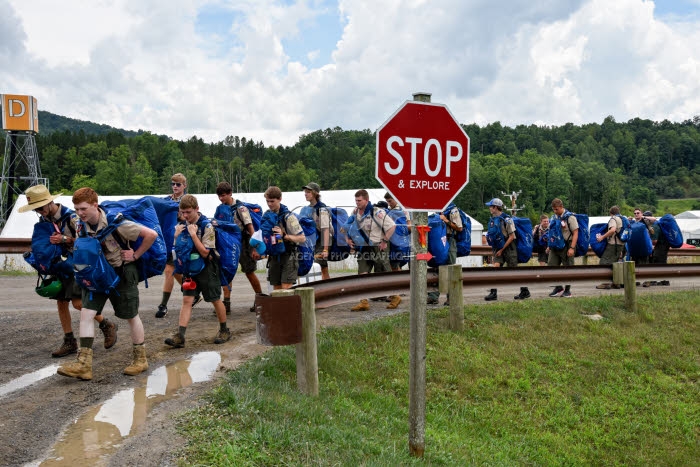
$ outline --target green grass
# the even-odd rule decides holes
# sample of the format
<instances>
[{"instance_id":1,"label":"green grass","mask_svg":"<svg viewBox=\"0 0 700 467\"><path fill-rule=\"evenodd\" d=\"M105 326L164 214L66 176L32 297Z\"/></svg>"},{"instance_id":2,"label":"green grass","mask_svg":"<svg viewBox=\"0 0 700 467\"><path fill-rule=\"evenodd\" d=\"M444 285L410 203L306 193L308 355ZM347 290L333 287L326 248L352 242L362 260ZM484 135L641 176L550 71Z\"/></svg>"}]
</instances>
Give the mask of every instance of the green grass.
<instances>
[{"instance_id":1,"label":"green grass","mask_svg":"<svg viewBox=\"0 0 700 467\"><path fill-rule=\"evenodd\" d=\"M675 215L679 214L679 213L691 210L700 210L700 200L697 198L686 198L684 199L662 199L658 200L656 212L654 214L658 216L668 213Z\"/></svg>"},{"instance_id":2,"label":"green grass","mask_svg":"<svg viewBox=\"0 0 700 467\"><path fill-rule=\"evenodd\" d=\"M624 297L609 296L587 299L527 301L523 303L465 307L465 331L449 331L447 310L429 313L427 336L427 397L424 458L420 460L408 456L408 419L409 313L355 326L323 330L318 337L320 397L303 397L296 388L294 347L278 347L227 375L224 382L197 410L178 416L179 427L189 442L181 451L179 461L185 465L473 465L699 465L700 453L700 314L700 292L685 292L639 296L639 314L624 313ZM600 313L605 319L595 322L582 315Z\"/></svg>"}]
</instances>

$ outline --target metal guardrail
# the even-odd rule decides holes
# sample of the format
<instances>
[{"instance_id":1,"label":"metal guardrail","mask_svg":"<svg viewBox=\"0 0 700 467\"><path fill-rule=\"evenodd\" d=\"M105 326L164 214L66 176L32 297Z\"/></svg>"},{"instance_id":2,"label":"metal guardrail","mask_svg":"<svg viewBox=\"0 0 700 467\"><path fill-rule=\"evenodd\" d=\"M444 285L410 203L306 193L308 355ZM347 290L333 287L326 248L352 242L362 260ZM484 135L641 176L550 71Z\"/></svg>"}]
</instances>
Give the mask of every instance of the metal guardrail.
<instances>
[{"instance_id":1,"label":"metal guardrail","mask_svg":"<svg viewBox=\"0 0 700 467\"><path fill-rule=\"evenodd\" d=\"M510 268L472 267L462 268L463 287L483 285L490 286L496 284L521 285L530 285L534 283L547 283L551 285L596 280L611 282L613 277L612 265L600 266L551 267L529 266ZM313 287L315 292L315 304L318 309L367 298L410 293L410 271L402 271L363 275L344 276L323 281L311 282L299 287ZM683 277L700 277L700 264L668 264L664 265L640 265L635 268L636 278L642 280L653 278L669 279ZM438 287L438 272L434 269L429 269L427 277L428 287Z\"/></svg>"},{"instance_id":2,"label":"metal guardrail","mask_svg":"<svg viewBox=\"0 0 700 467\"><path fill-rule=\"evenodd\" d=\"M553 285L564 282L571 283L594 280L612 281L612 265L598 266L577 265L573 267L555 267L523 266L515 268L467 267L462 269L463 287L481 285L492 286L493 284L506 283L510 285L526 285L545 282ZM344 276L322 281L310 282L298 287L314 287L316 308L320 309L365 298L410 293L410 270L375 274ZM665 265L638 265L635 269L637 279L661 278L666 279L682 277L700 277L700 264L667 264ZM21 254L30 250L31 240L22 238L0 238L0 253L11 254ZM668 252L670 256L700 256L700 248L696 249L672 249ZM472 246L471 254L475 256L487 256L493 252L489 246ZM436 269L430 269L427 274L428 287L438 287L438 273Z\"/></svg>"}]
</instances>

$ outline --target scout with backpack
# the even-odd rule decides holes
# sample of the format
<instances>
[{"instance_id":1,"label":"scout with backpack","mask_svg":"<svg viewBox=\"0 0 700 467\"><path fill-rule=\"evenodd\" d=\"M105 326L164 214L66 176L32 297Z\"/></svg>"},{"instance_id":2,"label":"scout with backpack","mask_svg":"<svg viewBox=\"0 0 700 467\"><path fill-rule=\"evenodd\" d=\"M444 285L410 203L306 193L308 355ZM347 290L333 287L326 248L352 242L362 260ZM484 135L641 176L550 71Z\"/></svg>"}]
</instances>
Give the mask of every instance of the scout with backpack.
<instances>
[{"instance_id":1,"label":"scout with backpack","mask_svg":"<svg viewBox=\"0 0 700 467\"><path fill-rule=\"evenodd\" d=\"M73 265L72 254L66 244L51 244L50 239L51 235L57 232L62 234L66 227L75 235L72 224L78 219L73 210L61 205L60 216L57 221L47 221L42 218L34 226L31 242L31 251L23 255L26 262L38 271L36 291L39 295L49 298L55 298L63 289L61 279L70 279L73 275Z\"/></svg>"},{"instance_id":2,"label":"scout with backpack","mask_svg":"<svg viewBox=\"0 0 700 467\"><path fill-rule=\"evenodd\" d=\"M279 211L276 213L270 210L266 211L262 217L261 226L262 236L268 256L275 256L279 258L283 255L298 253L298 265L297 274L301 276L306 275L310 271L314 261L314 252L316 241L316 226L314 220L307 216L300 216L292 212L284 205L280 204ZM287 218L291 215L296 217L306 238L304 242L300 244L289 242L285 242L280 235L274 233L272 229L278 226L286 230Z\"/></svg>"},{"instance_id":3,"label":"scout with backpack","mask_svg":"<svg viewBox=\"0 0 700 467\"><path fill-rule=\"evenodd\" d=\"M343 208L335 207L329 207L318 200L314 206L305 206L300 213L300 217L312 217L312 211L315 211L317 219L322 209L327 210L330 216L331 223L330 242L327 261L344 261L349 255L350 251L350 247L341 231L342 226L346 224L348 219L348 214ZM320 239L321 232L316 232Z\"/></svg>"},{"instance_id":4,"label":"scout with backpack","mask_svg":"<svg viewBox=\"0 0 700 467\"><path fill-rule=\"evenodd\" d=\"M487 242L492 248L494 252L502 249L505 245L507 238L504 233L507 220L512 218L515 228L515 242L518 263L527 263L532 256L533 247L532 228L532 224L529 218L513 217L503 211L499 216L495 216L490 219L487 234Z\"/></svg>"},{"instance_id":5,"label":"scout with backpack","mask_svg":"<svg viewBox=\"0 0 700 467\"><path fill-rule=\"evenodd\" d=\"M551 250L560 251L568 247L574 248L574 257L585 256L588 250L590 242L589 219L586 214L578 214L565 210L559 219L554 214L550 219L550 223L548 233L548 245ZM576 245L570 246L564 238L562 223L566 223L567 228L570 232L570 219L572 215L578 223L578 235Z\"/></svg>"},{"instance_id":6,"label":"scout with backpack","mask_svg":"<svg viewBox=\"0 0 700 467\"><path fill-rule=\"evenodd\" d=\"M447 264L449 261L449 240L450 235L455 239L457 250L456 257L461 257L468 256L471 251L471 221L469 216L451 202L442 213L430 214L428 218L428 225L431 229L428 233L428 250L433 257L428 263L429 268ZM453 231L452 234L447 234L447 228L444 221L441 219L440 214L449 219L451 214L454 209L458 211L463 229L459 232Z\"/></svg>"},{"instance_id":7,"label":"scout with backpack","mask_svg":"<svg viewBox=\"0 0 700 467\"><path fill-rule=\"evenodd\" d=\"M175 258L175 273L183 275L183 288L188 281L187 287L192 287L190 281L204 270L207 261L217 261L219 265L219 278L221 286L228 286L235 276L238 266L241 250L241 230L235 223L222 220L217 220L215 227L206 216L201 213L197 221L198 237L202 238L204 231L209 225L213 225L216 237L216 253L205 259L197 251L191 236L184 230L177 237L174 244Z\"/></svg>"},{"instance_id":8,"label":"scout with backpack","mask_svg":"<svg viewBox=\"0 0 700 467\"><path fill-rule=\"evenodd\" d=\"M116 230L125 219L151 229L158 234L153 243L136 262L140 282L144 280L147 288L147 279L163 272L167 258L168 247L162 233L161 225L170 225L177 217L177 203L153 197L144 197L139 199L126 199L118 201L106 201L99 206L105 213L108 225L94 236L88 236L85 224L81 220L77 238L74 245L73 258L75 279L79 286L90 291L90 297L95 292L108 295L118 287L120 277L104 256L102 246L106 238L111 234L122 250L137 250L142 242L142 237L132 242L125 241ZM159 205L157 210L154 203Z\"/></svg>"}]
</instances>

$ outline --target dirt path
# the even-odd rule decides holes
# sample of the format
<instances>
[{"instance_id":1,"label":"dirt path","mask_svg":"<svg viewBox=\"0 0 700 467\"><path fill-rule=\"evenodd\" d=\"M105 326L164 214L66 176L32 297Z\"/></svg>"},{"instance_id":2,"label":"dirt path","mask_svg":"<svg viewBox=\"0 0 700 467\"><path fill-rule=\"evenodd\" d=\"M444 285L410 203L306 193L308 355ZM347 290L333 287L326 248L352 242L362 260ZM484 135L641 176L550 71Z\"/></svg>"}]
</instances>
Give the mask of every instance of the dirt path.
<instances>
[{"instance_id":1,"label":"dirt path","mask_svg":"<svg viewBox=\"0 0 700 467\"><path fill-rule=\"evenodd\" d=\"M0 396L0 465L25 465L46 459L52 448L65 430L82 415L125 389L144 387L149 376L165 365L184 360L195 354L207 351L220 353L221 358L213 379L184 387L147 412L139 428L123 439L116 437L115 452L97 459L84 457L72 461L69 465L174 465L173 452L182 444L171 424L170 414L197 405L201 395L217 383L218 376L269 349L255 344L255 314L248 311L254 296L242 275L234 281L234 303L228 326L235 332L232 340L222 346L211 343L218 327L211 306L202 303L195 309L187 334L187 346L183 349L171 349L162 342L176 330L181 293L175 291L170 301L170 312L165 319L155 319L154 313L160 300L161 278L150 280L150 288L141 290L141 315L146 331L146 342L150 367L147 374L131 377L123 375L121 371L130 362L131 346L127 324L119 320L119 340L111 350L104 350L99 331L94 346L93 381L85 382L53 374L25 388ZM51 359L50 353L62 339L54 302L40 297L34 293L34 278L27 276L4 276L0 278L4 297L0 306L0 327L2 334L0 341L0 387L22 376L51 365L64 363L67 359ZM369 313L351 313L347 304L317 311L319 327L336 326L409 310L408 300L395 311L385 310L386 303L373 302ZM673 287L639 288L642 293L658 292L681 288L697 287L697 281L674 281ZM591 284L574 287L578 295L593 295L603 293L619 293L623 291L597 291ZM484 290L465 290L465 303L483 303ZM499 289L500 302L511 301L518 290L517 286ZM545 297L548 290L539 287L533 298ZM74 332L78 332L78 312L73 312ZM114 318L110 307L105 312L107 317Z\"/></svg>"}]
</instances>

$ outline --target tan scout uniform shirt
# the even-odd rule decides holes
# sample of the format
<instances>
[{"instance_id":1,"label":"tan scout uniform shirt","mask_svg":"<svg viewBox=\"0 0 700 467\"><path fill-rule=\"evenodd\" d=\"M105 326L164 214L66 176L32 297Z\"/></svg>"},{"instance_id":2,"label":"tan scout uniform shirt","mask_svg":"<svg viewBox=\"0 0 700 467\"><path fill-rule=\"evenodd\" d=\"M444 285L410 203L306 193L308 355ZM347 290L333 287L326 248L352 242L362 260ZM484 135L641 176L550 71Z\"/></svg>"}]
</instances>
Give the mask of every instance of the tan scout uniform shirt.
<instances>
[{"instance_id":1,"label":"tan scout uniform shirt","mask_svg":"<svg viewBox=\"0 0 700 467\"><path fill-rule=\"evenodd\" d=\"M332 237L334 232L331 221L331 216L328 208L321 208L317 210L312 206L312 217L320 234L323 229L329 229L330 236Z\"/></svg>"},{"instance_id":2,"label":"tan scout uniform shirt","mask_svg":"<svg viewBox=\"0 0 700 467\"><path fill-rule=\"evenodd\" d=\"M250 213L247 207L243 205L239 205L239 206L233 216L235 224L239 227L242 233L247 234L247 230L246 225L253 223L251 218Z\"/></svg>"},{"instance_id":3,"label":"tan scout uniform shirt","mask_svg":"<svg viewBox=\"0 0 700 467\"><path fill-rule=\"evenodd\" d=\"M361 219L357 208L354 208L353 214L359 226L368 237L372 245L378 245L384 237L384 232L395 226L395 222L383 209L375 208L372 216L368 212Z\"/></svg>"},{"instance_id":4,"label":"tan scout uniform shirt","mask_svg":"<svg viewBox=\"0 0 700 467\"><path fill-rule=\"evenodd\" d=\"M121 257L121 247L113 235L120 235L125 242L130 241L136 241L139 237L142 227L141 225L127 220L123 220L112 235L108 235L102 243L102 249L107 260L114 268L119 267L123 265L123 261ZM100 217L97 225L97 229L93 231L88 222L84 223L87 229L86 233L90 236L94 236L109 225L105 213L100 207Z\"/></svg>"}]
</instances>

